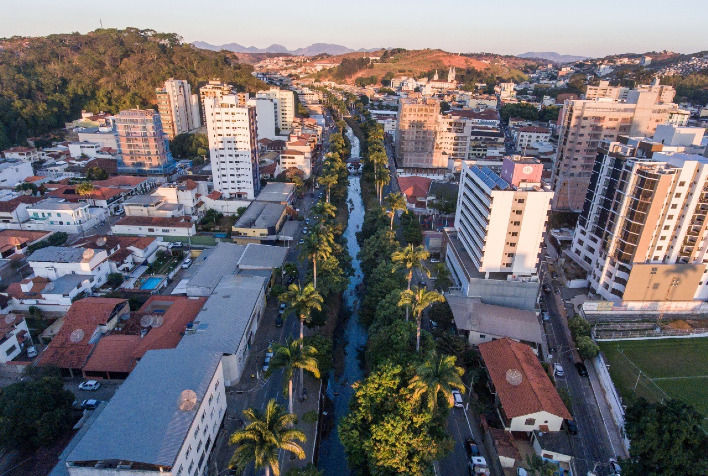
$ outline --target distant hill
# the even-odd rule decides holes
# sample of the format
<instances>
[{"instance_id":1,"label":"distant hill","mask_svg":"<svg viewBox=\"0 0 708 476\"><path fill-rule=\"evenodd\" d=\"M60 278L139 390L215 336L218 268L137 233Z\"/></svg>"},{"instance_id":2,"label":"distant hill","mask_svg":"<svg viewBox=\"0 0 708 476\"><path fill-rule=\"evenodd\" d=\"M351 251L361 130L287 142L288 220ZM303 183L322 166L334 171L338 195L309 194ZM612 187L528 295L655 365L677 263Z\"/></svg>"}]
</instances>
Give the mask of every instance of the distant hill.
<instances>
[{"instance_id":1,"label":"distant hill","mask_svg":"<svg viewBox=\"0 0 708 476\"><path fill-rule=\"evenodd\" d=\"M550 61L557 63L570 63L584 60L590 57L571 55L564 55L554 52L527 52L516 56L520 58L535 59L542 59Z\"/></svg>"},{"instance_id":2,"label":"distant hill","mask_svg":"<svg viewBox=\"0 0 708 476\"><path fill-rule=\"evenodd\" d=\"M277 44L270 45L266 48L260 48L252 46L247 47L236 43L229 43L221 45L214 45L206 42L196 41L192 43L195 47L215 51L225 50L237 53L247 53L251 54L266 53L270 53L289 54L297 56L314 56L323 54L334 55L340 55L357 51L363 52L366 51L374 51L378 49L365 49L355 50L341 45L324 43L316 43L303 48L298 48L294 50L288 50L285 46Z\"/></svg>"}]
</instances>

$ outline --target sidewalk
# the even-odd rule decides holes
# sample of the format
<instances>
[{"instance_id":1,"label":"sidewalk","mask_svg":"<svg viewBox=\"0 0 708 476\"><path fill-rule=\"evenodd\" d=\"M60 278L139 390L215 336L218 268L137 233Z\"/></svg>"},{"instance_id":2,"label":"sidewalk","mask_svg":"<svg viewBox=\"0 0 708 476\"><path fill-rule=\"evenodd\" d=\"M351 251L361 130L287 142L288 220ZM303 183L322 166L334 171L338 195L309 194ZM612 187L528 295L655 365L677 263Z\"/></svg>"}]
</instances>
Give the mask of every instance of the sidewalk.
<instances>
[{"instance_id":1,"label":"sidewalk","mask_svg":"<svg viewBox=\"0 0 708 476\"><path fill-rule=\"evenodd\" d=\"M600 412L609 440L617 459L627 458L628 456L625 446L625 441L620 430L614 420L611 413L605 392L601 384L594 365L590 364L587 367L592 390Z\"/></svg>"}]
</instances>

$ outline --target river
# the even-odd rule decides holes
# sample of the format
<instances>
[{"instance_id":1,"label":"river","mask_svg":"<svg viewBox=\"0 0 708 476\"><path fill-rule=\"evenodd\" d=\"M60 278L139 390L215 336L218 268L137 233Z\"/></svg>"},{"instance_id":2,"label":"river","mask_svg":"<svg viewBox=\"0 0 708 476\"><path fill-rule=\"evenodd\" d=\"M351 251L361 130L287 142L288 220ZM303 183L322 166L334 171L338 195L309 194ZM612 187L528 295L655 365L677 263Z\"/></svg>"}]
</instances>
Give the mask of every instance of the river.
<instances>
[{"instance_id":1,"label":"river","mask_svg":"<svg viewBox=\"0 0 708 476\"><path fill-rule=\"evenodd\" d=\"M356 239L356 232L360 229L364 219L364 208L360 185L360 176L349 175L349 180L347 205L350 209L348 224L343 236L346 238L348 251L351 256L354 273L344 297L346 305L352 312L347 321L341 345L345 345L345 363L343 373L339 379L335 379L334 374L330 373L327 396L334 401L335 417L335 428L320 442L318 466L326 476L353 474L346 464L346 456L338 435L338 423L347 414L350 400L354 393L351 384L363 378L363 371L358 355L360 350L367 342L366 330L359 324L358 311L359 298L357 294L357 288L364 278L357 257L360 248ZM360 157L360 142L349 127L347 128L347 136L351 143L351 157Z\"/></svg>"}]
</instances>

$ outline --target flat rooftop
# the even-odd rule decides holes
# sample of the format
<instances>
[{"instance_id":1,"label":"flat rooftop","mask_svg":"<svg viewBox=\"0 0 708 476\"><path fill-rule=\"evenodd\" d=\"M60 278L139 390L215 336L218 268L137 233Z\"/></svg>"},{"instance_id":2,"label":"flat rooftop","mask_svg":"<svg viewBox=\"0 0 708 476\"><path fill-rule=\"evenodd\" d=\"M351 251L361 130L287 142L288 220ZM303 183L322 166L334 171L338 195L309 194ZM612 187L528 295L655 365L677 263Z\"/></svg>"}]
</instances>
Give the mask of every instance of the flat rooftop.
<instances>
[{"instance_id":1,"label":"flat rooftop","mask_svg":"<svg viewBox=\"0 0 708 476\"><path fill-rule=\"evenodd\" d=\"M286 208L285 204L259 201L253 201L243 214L233 226L234 229L241 228L268 229L276 227L284 213Z\"/></svg>"},{"instance_id":2,"label":"flat rooftop","mask_svg":"<svg viewBox=\"0 0 708 476\"><path fill-rule=\"evenodd\" d=\"M271 182L264 187L256 198L256 201L284 203L288 201L295 188L295 183Z\"/></svg>"}]
</instances>

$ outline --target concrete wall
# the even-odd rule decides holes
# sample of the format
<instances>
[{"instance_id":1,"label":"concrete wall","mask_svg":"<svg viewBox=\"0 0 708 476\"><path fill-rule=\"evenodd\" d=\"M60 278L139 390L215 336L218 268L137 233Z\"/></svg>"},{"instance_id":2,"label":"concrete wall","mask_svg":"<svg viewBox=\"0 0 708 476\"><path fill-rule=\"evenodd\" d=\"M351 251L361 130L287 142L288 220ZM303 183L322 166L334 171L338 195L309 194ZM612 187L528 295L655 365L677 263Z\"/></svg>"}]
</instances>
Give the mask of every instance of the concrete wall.
<instances>
[{"instance_id":1,"label":"concrete wall","mask_svg":"<svg viewBox=\"0 0 708 476\"><path fill-rule=\"evenodd\" d=\"M518 417L512 418L508 429L512 431L529 432L535 430L540 430L540 425L546 425L550 431L560 431L563 422L563 418L544 411ZM526 424L526 419L534 419L534 424Z\"/></svg>"}]
</instances>

